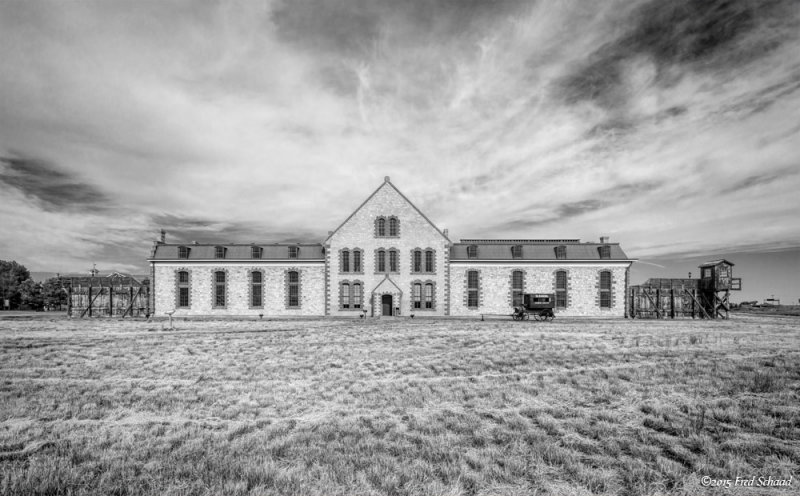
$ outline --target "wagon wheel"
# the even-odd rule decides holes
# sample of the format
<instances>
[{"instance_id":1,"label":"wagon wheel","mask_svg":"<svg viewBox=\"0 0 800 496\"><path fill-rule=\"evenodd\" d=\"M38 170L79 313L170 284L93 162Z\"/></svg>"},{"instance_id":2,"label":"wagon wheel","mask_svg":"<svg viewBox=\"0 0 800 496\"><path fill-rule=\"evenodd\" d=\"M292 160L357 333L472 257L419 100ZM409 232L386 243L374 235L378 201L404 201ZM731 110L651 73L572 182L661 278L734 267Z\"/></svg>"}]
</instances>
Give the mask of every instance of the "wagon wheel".
<instances>
[{"instance_id":1,"label":"wagon wheel","mask_svg":"<svg viewBox=\"0 0 800 496\"><path fill-rule=\"evenodd\" d=\"M519 320L520 320L520 316L518 314L514 313L512 314L511 315L512 319L516 321Z\"/></svg>"},{"instance_id":2,"label":"wagon wheel","mask_svg":"<svg viewBox=\"0 0 800 496\"><path fill-rule=\"evenodd\" d=\"M541 320L541 317L539 313L538 312L534 312L536 313L533 313L534 320L538 321Z\"/></svg>"},{"instance_id":3,"label":"wagon wheel","mask_svg":"<svg viewBox=\"0 0 800 496\"><path fill-rule=\"evenodd\" d=\"M525 320L529 320L530 316L531 315L527 312L524 312L522 315L522 319Z\"/></svg>"},{"instance_id":4,"label":"wagon wheel","mask_svg":"<svg viewBox=\"0 0 800 496\"><path fill-rule=\"evenodd\" d=\"M544 321L552 321L555 317L554 313L551 311L546 311L542 316Z\"/></svg>"}]
</instances>

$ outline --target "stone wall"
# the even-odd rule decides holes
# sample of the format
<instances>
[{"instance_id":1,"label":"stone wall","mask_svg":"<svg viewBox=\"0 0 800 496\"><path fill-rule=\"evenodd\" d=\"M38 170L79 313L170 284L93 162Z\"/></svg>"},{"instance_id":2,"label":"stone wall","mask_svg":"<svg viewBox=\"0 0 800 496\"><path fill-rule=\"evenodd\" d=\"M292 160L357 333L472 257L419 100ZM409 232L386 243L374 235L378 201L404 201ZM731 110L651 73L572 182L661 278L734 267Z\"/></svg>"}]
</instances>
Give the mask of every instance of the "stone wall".
<instances>
[{"instance_id":1,"label":"stone wall","mask_svg":"<svg viewBox=\"0 0 800 496\"><path fill-rule=\"evenodd\" d=\"M556 314L564 316L592 316L625 317L625 295L626 273L629 263L619 264L604 263L560 264L524 263L505 264L467 263L451 262L450 269L450 315L459 316L489 314L508 314L512 313L511 296L511 273L515 270L524 270L524 293L554 293L556 271L566 270L568 278L568 308L556 309ZM612 308L599 308L599 273L604 270L610 271L612 276L611 300ZM468 308L467 303L467 270L475 270L479 271L480 287L478 308Z\"/></svg>"},{"instance_id":2,"label":"stone wall","mask_svg":"<svg viewBox=\"0 0 800 496\"><path fill-rule=\"evenodd\" d=\"M166 312L175 310L175 316L204 315L208 316L223 315L305 316L324 315L324 264L320 262L266 262L230 263L196 263L158 262L154 264L154 274L155 278L153 296L156 316L163 316ZM186 269L190 274L190 308L177 308L177 272ZM300 272L300 306L295 308L289 308L287 304L287 273L290 269ZM255 270L261 271L263 275L263 307L251 307L250 273ZM222 308L214 306L213 296L214 274L218 270L226 271L226 305Z\"/></svg>"},{"instance_id":3,"label":"stone wall","mask_svg":"<svg viewBox=\"0 0 800 496\"><path fill-rule=\"evenodd\" d=\"M390 183L385 182L375 194L342 225L326 243L326 253L329 257L328 277L327 314L339 316L359 316L359 310L340 310L340 281L362 282L364 290L364 308L369 316L379 316L381 312L380 294L394 294L396 299L400 299L400 315L446 315L447 259L449 255L449 244L446 238L421 215ZM384 289L386 273L376 273L376 258L375 251L380 248L387 250L387 267L389 249L397 249L399 266L397 272L389 273L391 280L403 293L398 297L398 291ZM411 295L414 281L424 283L430 281L435 284L434 309L414 309ZM424 250L429 248L435 250L434 273L412 273L412 251L416 248ZM362 273L344 273L341 269L341 249L353 250L357 248L363 250ZM376 237L375 219L380 216L388 218L394 215L399 221L399 236ZM372 292L383 282L381 286L373 302Z\"/></svg>"}]
</instances>

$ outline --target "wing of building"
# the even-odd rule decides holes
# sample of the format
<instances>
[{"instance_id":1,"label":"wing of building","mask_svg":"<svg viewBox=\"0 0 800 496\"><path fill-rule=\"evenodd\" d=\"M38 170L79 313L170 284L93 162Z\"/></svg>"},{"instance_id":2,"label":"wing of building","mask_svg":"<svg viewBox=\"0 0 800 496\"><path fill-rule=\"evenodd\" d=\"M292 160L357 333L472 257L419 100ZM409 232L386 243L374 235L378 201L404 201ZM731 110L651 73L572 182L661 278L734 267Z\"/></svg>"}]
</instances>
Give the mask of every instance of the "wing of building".
<instances>
[{"instance_id":1,"label":"wing of building","mask_svg":"<svg viewBox=\"0 0 800 496\"><path fill-rule=\"evenodd\" d=\"M154 243L150 258L153 306L156 316L175 311L175 315L362 316L402 315L459 316L508 313L529 293L548 293L554 296L557 315L627 317L626 293L632 259L628 258L618 244L602 238L599 243L584 243L576 239L554 240L521 239L511 240L473 239L454 243L392 184L388 177L322 244L171 244L162 239Z\"/></svg>"}]
</instances>

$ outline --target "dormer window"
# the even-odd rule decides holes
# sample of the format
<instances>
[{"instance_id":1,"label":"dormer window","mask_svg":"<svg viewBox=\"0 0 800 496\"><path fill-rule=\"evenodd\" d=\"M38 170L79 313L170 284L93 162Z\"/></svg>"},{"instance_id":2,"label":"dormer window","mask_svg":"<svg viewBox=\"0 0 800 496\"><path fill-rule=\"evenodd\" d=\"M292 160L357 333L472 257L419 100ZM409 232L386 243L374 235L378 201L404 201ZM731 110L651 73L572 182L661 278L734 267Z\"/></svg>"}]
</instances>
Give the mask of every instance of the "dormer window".
<instances>
[{"instance_id":1,"label":"dormer window","mask_svg":"<svg viewBox=\"0 0 800 496\"><path fill-rule=\"evenodd\" d=\"M288 249L288 257L291 259L297 259L299 256L299 247L295 246L289 246Z\"/></svg>"},{"instance_id":2,"label":"dormer window","mask_svg":"<svg viewBox=\"0 0 800 496\"><path fill-rule=\"evenodd\" d=\"M566 258L566 246L562 245L560 245L555 247L555 255L556 259L561 260L567 259Z\"/></svg>"},{"instance_id":3,"label":"dormer window","mask_svg":"<svg viewBox=\"0 0 800 496\"><path fill-rule=\"evenodd\" d=\"M511 247L512 258L515 259L521 259L522 257L522 245L515 245Z\"/></svg>"},{"instance_id":4,"label":"dormer window","mask_svg":"<svg viewBox=\"0 0 800 496\"><path fill-rule=\"evenodd\" d=\"M185 246L179 246L178 249L178 258L183 259L187 259L189 258L190 248Z\"/></svg>"},{"instance_id":5,"label":"dormer window","mask_svg":"<svg viewBox=\"0 0 800 496\"><path fill-rule=\"evenodd\" d=\"M475 245L471 245L467 247L467 255L469 259L476 259L477 257L478 251L478 247Z\"/></svg>"},{"instance_id":6,"label":"dormer window","mask_svg":"<svg viewBox=\"0 0 800 496\"><path fill-rule=\"evenodd\" d=\"M610 259L610 246L608 245L603 245L598 247L599 257L602 259Z\"/></svg>"},{"instance_id":7,"label":"dormer window","mask_svg":"<svg viewBox=\"0 0 800 496\"><path fill-rule=\"evenodd\" d=\"M226 248L222 246L216 246L215 249L215 258L218 259L224 259L226 256Z\"/></svg>"},{"instance_id":8,"label":"dormer window","mask_svg":"<svg viewBox=\"0 0 800 496\"><path fill-rule=\"evenodd\" d=\"M251 247L251 258L254 259L261 259L263 255L263 248L255 246Z\"/></svg>"}]
</instances>

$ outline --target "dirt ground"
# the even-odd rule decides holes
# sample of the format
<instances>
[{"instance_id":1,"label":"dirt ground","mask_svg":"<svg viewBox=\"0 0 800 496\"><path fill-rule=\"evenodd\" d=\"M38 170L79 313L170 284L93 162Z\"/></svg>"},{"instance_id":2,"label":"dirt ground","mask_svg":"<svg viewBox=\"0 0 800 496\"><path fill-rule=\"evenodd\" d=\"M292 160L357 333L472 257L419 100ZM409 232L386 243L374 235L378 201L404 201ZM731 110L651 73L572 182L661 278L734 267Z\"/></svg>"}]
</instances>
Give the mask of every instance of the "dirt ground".
<instances>
[{"instance_id":1,"label":"dirt ground","mask_svg":"<svg viewBox=\"0 0 800 496\"><path fill-rule=\"evenodd\" d=\"M550 323L497 320L376 320L176 321L172 331L165 321L74 319L45 315L0 319L0 494L282 494L313 495L734 494L723 487L728 480L738 494L797 494L800 489L800 318L738 314L726 321L556 320ZM792 486L763 486L792 477Z\"/></svg>"}]
</instances>

